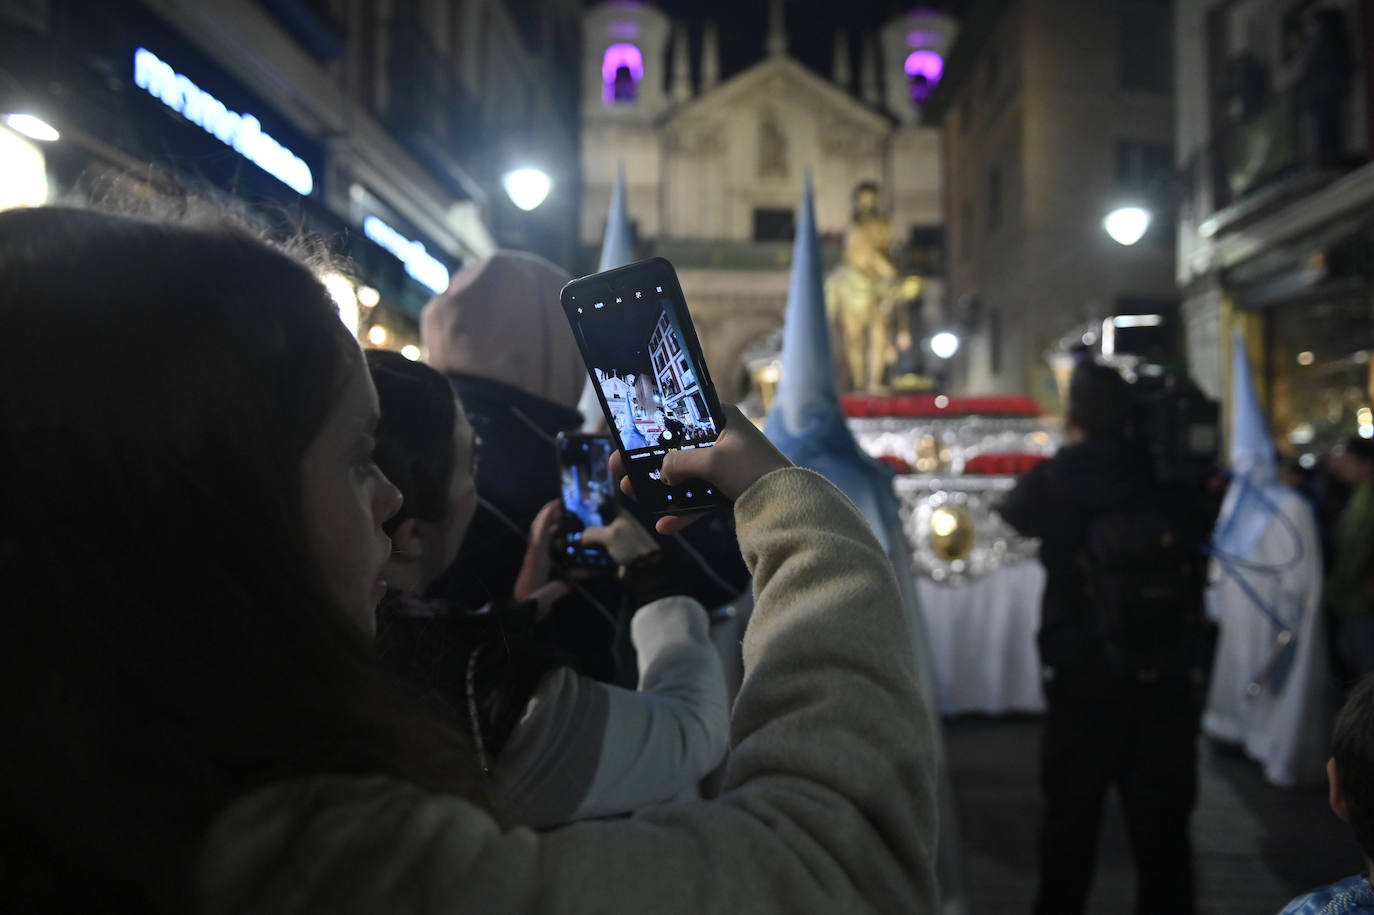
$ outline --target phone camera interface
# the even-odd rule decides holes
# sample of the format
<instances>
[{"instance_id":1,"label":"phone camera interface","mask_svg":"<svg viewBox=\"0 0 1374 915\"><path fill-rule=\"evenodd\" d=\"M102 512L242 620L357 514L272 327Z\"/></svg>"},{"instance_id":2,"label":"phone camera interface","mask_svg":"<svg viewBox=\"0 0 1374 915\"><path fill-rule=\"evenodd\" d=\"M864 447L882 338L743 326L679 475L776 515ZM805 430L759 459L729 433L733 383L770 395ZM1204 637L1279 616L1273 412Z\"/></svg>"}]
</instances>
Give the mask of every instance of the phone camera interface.
<instances>
[{"instance_id":1,"label":"phone camera interface","mask_svg":"<svg viewBox=\"0 0 1374 915\"><path fill-rule=\"evenodd\" d=\"M695 363L687 349L676 307L670 298L661 294L655 307L642 299L628 307L594 316L599 319L587 326L584 333L588 359L630 460L662 455L671 450L713 445L719 432L710 413Z\"/></svg>"}]
</instances>

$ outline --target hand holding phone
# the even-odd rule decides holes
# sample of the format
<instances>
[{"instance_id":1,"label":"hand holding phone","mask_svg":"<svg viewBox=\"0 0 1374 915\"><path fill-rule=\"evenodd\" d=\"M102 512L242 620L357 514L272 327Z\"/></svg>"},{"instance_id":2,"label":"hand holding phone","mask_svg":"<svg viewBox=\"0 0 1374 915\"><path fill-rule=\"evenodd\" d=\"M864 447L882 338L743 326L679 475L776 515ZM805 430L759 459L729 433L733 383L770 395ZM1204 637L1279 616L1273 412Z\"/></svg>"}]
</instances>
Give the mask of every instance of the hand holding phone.
<instances>
[{"instance_id":1,"label":"hand holding phone","mask_svg":"<svg viewBox=\"0 0 1374 915\"><path fill-rule=\"evenodd\" d=\"M625 459L624 467L640 507L652 515L707 511L728 502L710 483L681 478L671 485L663 477L664 458L682 451L708 450L715 446L724 418L675 271L665 259L654 258L571 281L562 290L562 305L572 327L615 445Z\"/></svg>"},{"instance_id":2,"label":"hand holding phone","mask_svg":"<svg viewBox=\"0 0 1374 915\"><path fill-rule=\"evenodd\" d=\"M615 447L609 435L588 435L563 432L557 436L557 453L563 509L562 521L551 544L553 558L563 567L586 571L613 572L617 564L602 545L583 539L586 530L610 525L617 513L615 482L607 467L607 459Z\"/></svg>"},{"instance_id":3,"label":"hand holding phone","mask_svg":"<svg viewBox=\"0 0 1374 915\"><path fill-rule=\"evenodd\" d=\"M513 587L513 598L517 604L532 600L538 604L537 619L546 616L556 601L570 590L565 582L550 579L551 566L550 545L562 519L562 504L560 500L553 500L543 506L531 524L525 557Z\"/></svg>"},{"instance_id":4,"label":"hand holding phone","mask_svg":"<svg viewBox=\"0 0 1374 915\"><path fill-rule=\"evenodd\" d=\"M586 545L596 545L604 547L618 566L626 566L638 559L658 551L661 545L630 514L622 514L606 526L589 528L582 532L582 542Z\"/></svg>"},{"instance_id":5,"label":"hand holding phone","mask_svg":"<svg viewBox=\"0 0 1374 915\"><path fill-rule=\"evenodd\" d=\"M707 482L733 502L762 477L774 470L793 465L734 405L725 405L723 409L724 426L713 448L671 452L664 459L662 470L665 481L671 485L694 479ZM656 530L661 534L672 534L691 524L699 516L669 515L657 519ZM610 457L610 469L621 479L620 488L628 495L634 494L625 470L625 463L622 453L618 451Z\"/></svg>"}]
</instances>

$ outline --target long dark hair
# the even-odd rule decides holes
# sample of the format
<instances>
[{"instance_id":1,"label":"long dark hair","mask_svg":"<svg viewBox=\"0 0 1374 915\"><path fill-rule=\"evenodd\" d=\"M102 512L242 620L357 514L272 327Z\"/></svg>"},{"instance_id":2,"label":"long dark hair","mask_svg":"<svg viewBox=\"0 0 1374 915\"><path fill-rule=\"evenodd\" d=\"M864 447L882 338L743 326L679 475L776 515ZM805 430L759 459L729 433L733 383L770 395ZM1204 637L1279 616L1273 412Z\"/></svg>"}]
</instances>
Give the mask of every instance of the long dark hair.
<instances>
[{"instance_id":1,"label":"long dark hair","mask_svg":"<svg viewBox=\"0 0 1374 915\"><path fill-rule=\"evenodd\" d=\"M316 277L298 262L235 229L170 225L69 209L47 208L0 214L0 324L10 341L0 366L0 687L6 750L0 754L0 887L23 909L177 910L186 908L199 840L213 816L235 798L267 782L320 773L383 774L470 797L483 795L470 747L457 732L418 711L377 668L369 642L332 603L310 560L302 511L301 458L337 398L357 349Z\"/></svg>"},{"instance_id":2,"label":"long dark hair","mask_svg":"<svg viewBox=\"0 0 1374 915\"><path fill-rule=\"evenodd\" d=\"M447 491L454 467L454 432L457 420L456 395L448 380L436 370L393 351L368 349L365 354L381 407L381 416L375 435L374 461L405 497L400 510L383 525L389 535L404 521L412 517L431 522L442 519L446 506Z\"/></svg>"},{"instance_id":3,"label":"long dark hair","mask_svg":"<svg viewBox=\"0 0 1374 915\"><path fill-rule=\"evenodd\" d=\"M488 760L498 758L541 678L557 667L578 668L575 657L555 643L535 621L533 607L496 606L491 613L469 614L470 608L454 608L436 620L407 613L405 598L393 594L379 609L377 647L384 664L420 691L420 699L439 715L465 723ZM378 393L381 416L376 432L375 463L404 494L403 508L388 526L412 517L433 521L442 517L454 461L455 393L449 381L434 368L390 351L368 350L365 355Z\"/></svg>"}]
</instances>

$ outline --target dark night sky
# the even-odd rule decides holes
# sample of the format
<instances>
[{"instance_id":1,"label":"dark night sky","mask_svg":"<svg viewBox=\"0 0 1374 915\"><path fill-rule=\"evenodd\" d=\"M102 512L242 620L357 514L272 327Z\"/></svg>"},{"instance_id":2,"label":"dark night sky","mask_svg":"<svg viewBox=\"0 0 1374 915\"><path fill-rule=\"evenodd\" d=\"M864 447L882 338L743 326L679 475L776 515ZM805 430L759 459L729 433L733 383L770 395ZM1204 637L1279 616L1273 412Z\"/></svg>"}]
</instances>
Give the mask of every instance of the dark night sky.
<instances>
[{"instance_id":1,"label":"dark night sky","mask_svg":"<svg viewBox=\"0 0 1374 915\"><path fill-rule=\"evenodd\" d=\"M890 0L790 0L784 4L789 54L827 78L831 73L834 32L841 27L849 33L851 71L857 78L859 59L857 42L862 33L873 33L891 17L912 9L943 9L957 16L966 4L963 0L928 0L918 3L903 3ZM721 56L721 77L724 81L764 57L769 4L767 0L661 0L654 4L676 22L686 22L689 26L694 79L698 78L702 25L708 18L716 22Z\"/></svg>"}]
</instances>

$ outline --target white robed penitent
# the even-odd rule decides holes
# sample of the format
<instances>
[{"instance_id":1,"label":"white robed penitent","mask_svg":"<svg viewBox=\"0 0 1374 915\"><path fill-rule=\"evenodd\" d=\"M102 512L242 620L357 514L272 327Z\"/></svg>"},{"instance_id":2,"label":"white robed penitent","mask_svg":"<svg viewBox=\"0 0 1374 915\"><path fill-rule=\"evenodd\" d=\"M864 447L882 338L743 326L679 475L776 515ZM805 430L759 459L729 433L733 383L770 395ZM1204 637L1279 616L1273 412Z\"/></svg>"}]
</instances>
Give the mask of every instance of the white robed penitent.
<instances>
[{"instance_id":1,"label":"white robed penitent","mask_svg":"<svg viewBox=\"0 0 1374 915\"><path fill-rule=\"evenodd\" d=\"M1239 746L1260 764L1267 780L1282 787L1322 783L1329 751L1330 719L1326 695L1329 667L1325 626L1321 607L1322 567L1318 529L1309 503L1297 492L1279 482L1275 474L1275 453L1257 402L1240 333L1233 340L1232 410L1230 459L1233 476L1217 525L1207 604L1209 615L1221 626L1202 726L1204 734Z\"/></svg>"}]
</instances>

